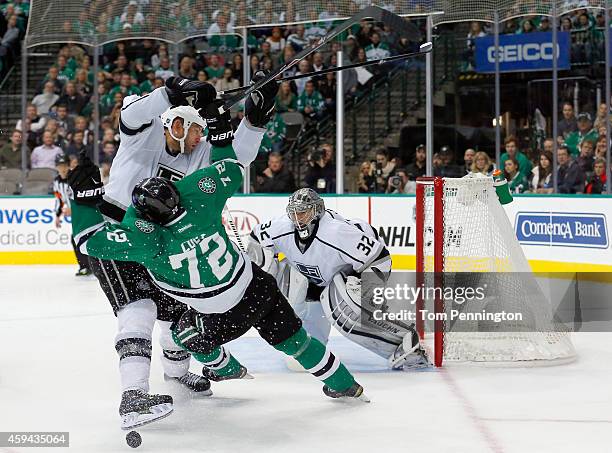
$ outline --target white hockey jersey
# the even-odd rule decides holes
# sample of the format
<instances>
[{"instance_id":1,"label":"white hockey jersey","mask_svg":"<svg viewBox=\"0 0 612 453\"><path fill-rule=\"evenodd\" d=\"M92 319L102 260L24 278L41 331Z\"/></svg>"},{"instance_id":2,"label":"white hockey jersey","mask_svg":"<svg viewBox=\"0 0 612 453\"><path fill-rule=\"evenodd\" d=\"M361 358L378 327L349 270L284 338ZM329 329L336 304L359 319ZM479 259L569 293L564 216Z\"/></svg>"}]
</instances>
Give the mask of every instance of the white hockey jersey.
<instances>
[{"instance_id":1,"label":"white hockey jersey","mask_svg":"<svg viewBox=\"0 0 612 453\"><path fill-rule=\"evenodd\" d=\"M324 287L330 284L337 273L361 273L383 254L389 255L384 244L374 229L367 222L348 220L328 209L319 221L316 228L306 242L304 252L300 249L298 235L294 225L286 215L274 219L268 222L257 225L251 233L251 240L257 241L264 247L271 249L277 253L283 253L290 263L313 284Z\"/></svg>"},{"instance_id":2,"label":"white hockey jersey","mask_svg":"<svg viewBox=\"0 0 612 453\"><path fill-rule=\"evenodd\" d=\"M131 195L133 187L145 178L159 176L172 180L178 180L199 169L210 165L210 155L211 145L203 139L191 153L173 156L166 149L166 141L160 115L170 107L165 88L161 87L144 96L129 96L124 99L120 119L120 146L111 168L109 182L105 188L104 202L99 209L106 217L120 222L126 210L131 203ZM247 167L256 157L261 141L266 130L252 126L245 118L236 131L233 146L239 161Z\"/></svg>"}]
</instances>

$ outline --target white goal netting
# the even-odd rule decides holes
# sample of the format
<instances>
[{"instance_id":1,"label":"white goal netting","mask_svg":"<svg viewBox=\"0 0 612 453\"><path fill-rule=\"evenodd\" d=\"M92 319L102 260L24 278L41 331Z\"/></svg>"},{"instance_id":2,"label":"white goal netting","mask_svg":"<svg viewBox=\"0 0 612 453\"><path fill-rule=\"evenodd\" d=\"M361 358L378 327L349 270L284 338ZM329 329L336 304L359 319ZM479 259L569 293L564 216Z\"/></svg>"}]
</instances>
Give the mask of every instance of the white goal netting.
<instances>
[{"instance_id":1,"label":"white goal netting","mask_svg":"<svg viewBox=\"0 0 612 453\"><path fill-rule=\"evenodd\" d=\"M424 203L424 216L423 267L426 284L433 284L433 272L443 272L444 288L453 288L456 296L460 288L472 288L477 292L474 297L442 301L446 315L443 332L435 333L443 336L443 361L450 361L516 364L530 362L541 364L569 360L576 356L567 328L554 320L552 305L539 286L517 241L511 224L497 197L492 178L444 178L442 197L436 197L433 184L426 184L423 199L416 201ZM437 232L433 225L437 202L443 205L436 211L443 214L443 232ZM436 255L443 257L434 265ZM483 298L477 297L479 287Z\"/></svg>"}]
</instances>

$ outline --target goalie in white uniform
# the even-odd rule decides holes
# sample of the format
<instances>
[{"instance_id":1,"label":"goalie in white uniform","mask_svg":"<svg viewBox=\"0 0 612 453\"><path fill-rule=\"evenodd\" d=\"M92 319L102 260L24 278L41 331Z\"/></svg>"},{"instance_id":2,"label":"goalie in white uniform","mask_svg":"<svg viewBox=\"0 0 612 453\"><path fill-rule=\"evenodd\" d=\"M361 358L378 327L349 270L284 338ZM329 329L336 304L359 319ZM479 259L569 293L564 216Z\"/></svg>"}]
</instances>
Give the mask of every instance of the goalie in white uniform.
<instances>
[{"instance_id":1,"label":"goalie in white uniform","mask_svg":"<svg viewBox=\"0 0 612 453\"><path fill-rule=\"evenodd\" d=\"M373 271L383 282L388 279L391 269L391 256L374 229L367 222L346 220L332 210L325 210L323 199L313 189L300 189L290 196L286 215L258 225L252 230L249 253L254 262L276 277L280 288L303 321L306 330L322 342L327 342L331 324L350 340L387 359L393 369L419 368L430 365L413 326L378 322L374 323L362 316L361 289L361 273ZM276 256L280 252L287 258L279 262Z\"/></svg>"}]
</instances>

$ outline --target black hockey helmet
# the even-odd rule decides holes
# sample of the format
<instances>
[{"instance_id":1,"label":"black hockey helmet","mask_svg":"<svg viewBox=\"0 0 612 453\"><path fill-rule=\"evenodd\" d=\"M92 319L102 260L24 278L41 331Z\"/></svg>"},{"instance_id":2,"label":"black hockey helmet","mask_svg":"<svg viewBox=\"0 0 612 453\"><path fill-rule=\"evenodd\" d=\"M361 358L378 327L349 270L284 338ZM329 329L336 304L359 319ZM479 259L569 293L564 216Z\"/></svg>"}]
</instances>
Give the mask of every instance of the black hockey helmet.
<instances>
[{"instance_id":1,"label":"black hockey helmet","mask_svg":"<svg viewBox=\"0 0 612 453\"><path fill-rule=\"evenodd\" d=\"M180 195L174 184L170 180L159 177L151 177L143 180L135 186L132 192L132 202L139 215L145 219L161 225L165 225L174 220L185 211L180 205Z\"/></svg>"}]
</instances>

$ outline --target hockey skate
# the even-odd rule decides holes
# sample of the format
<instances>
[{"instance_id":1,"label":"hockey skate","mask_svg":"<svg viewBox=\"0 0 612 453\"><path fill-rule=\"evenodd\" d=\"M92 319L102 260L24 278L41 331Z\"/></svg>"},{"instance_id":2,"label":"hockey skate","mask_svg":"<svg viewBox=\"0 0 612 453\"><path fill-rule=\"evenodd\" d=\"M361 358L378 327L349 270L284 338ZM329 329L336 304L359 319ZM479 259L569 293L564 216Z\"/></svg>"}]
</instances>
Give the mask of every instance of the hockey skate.
<instances>
[{"instance_id":1,"label":"hockey skate","mask_svg":"<svg viewBox=\"0 0 612 453\"><path fill-rule=\"evenodd\" d=\"M244 379L253 379L253 376L248 373L246 367L241 365L238 371L232 375L222 376L217 375L214 370L212 370L204 366L202 370L202 375L211 381L218 382L227 380Z\"/></svg>"},{"instance_id":2,"label":"hockey skate","mask_svg":"<svg viewBox=\"0 0 612 453\"><path fill-rule=\"evenodd\" d=\"M167 395L149 394L139 389L123 391L119 412L121 419L121 429L127 430L144 425L168 416L173 412L173 400L171 396Z\"/></svg>"},{"instance_id":3,"label":"hockey skate","mask_svg":"<svg viewBox=\"0 0 612 453\"><path fill-rule=\"evenodd\" d=\"M336 399L349 400L354 399L365 402L370 402L370 399L364 394L364 390L362 386L356 382L349 388L345 391L341 392L336 391L330 388L326 385L324 385L323 390L324 394L329 397Z\"/></svg>"},{"instance_id":4,"label":"hockey skate","mask_svg":"<svg viewBox=\"0 0 612 453\"><path fill-rule=\"evenodd\" d=\"M389 363L392 369L397 370L410 370L428 368L432 365L424 348L420 343L418 333L412 328L404 337L402 342L397 348L389 359Z\"/></svg>"},{"instance_id":5,"label":"hockey skate","mask_svg":"<svg viewBox=\"0 0 612 453\"><path fill-rule=\"evenodd\" d=\"M164 380L177 382L190 390L203 396L208 396L212 395L212 391L210 389L211 385L209 380L205 377L195 374L196 373L187 372L186 374L180 377L172 377L164 374Z\"/></svg>"}]
</instances>

